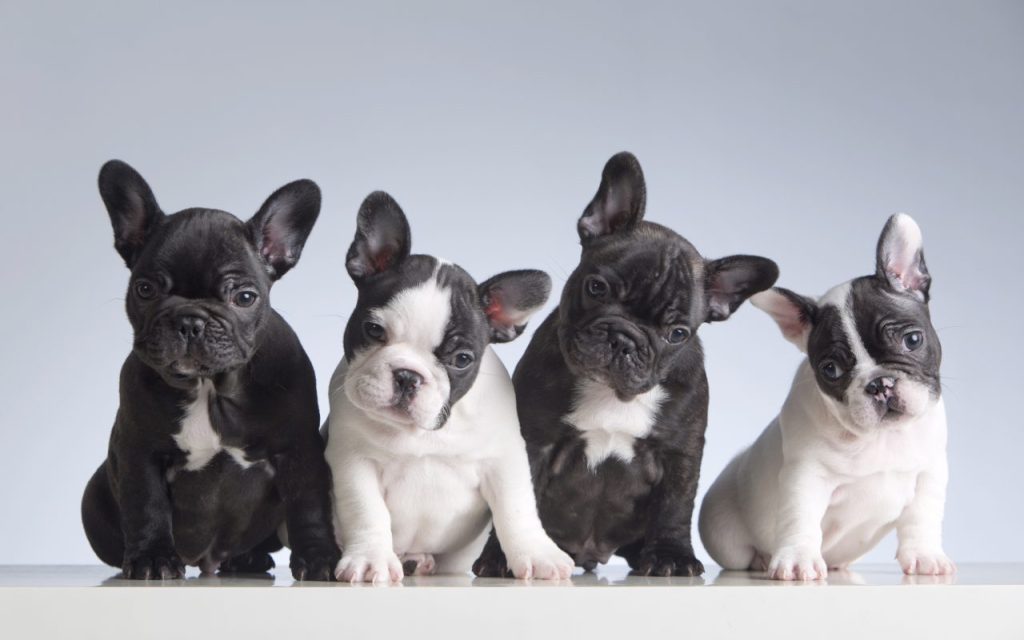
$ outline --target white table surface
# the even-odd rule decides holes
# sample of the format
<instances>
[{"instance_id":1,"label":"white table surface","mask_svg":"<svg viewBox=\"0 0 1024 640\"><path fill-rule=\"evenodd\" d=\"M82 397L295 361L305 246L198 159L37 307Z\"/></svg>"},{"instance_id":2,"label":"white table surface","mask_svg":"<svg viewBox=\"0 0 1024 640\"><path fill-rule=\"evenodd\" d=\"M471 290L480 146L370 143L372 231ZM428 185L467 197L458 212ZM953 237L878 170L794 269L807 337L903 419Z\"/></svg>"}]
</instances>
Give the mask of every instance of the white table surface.
<instances>
[{"instance_id":1,"label":"white table surface","mask_svg":"<svg viewBox=\"0 0 1024 640\"><path fill-rule=\"evenodd\" d=\"M448 576L408 578L400 587L294 582L285 568L272 577L208 577L191 571L184 580L139 582L120 579L115 569L98 566L0 566L0 626L6 638L112 638L279 637L372 635L385 638L564 638L574 640L582 633L592 637L771 637L874 638L1024 638L1024 564L966 564L952 577L905 577L895 564L855 566L853 571L833 572L827 581L806 584L772 582L759 573L723 572L712 566L702 579L628 577L624 565L603 567L595 574L575 574L571 580L554 583Z\"/></svg>"}]
</instances>

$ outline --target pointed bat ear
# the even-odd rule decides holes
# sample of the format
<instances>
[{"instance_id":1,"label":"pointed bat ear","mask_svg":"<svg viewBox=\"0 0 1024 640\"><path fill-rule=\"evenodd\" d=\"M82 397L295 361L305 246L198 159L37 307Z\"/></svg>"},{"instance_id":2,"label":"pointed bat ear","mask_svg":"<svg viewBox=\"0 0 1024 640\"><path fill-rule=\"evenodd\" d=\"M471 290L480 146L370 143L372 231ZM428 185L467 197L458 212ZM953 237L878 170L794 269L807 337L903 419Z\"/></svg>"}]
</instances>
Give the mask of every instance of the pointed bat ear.
<instances>
[{"instance_id":1,"label":"pointed bat ear","mask_svg":"<svg viewBox=\"0 0 1024 640\"><path fill-rule=\"evenodd\" d=\"M508 342L521 335L530 317L544 305L550 295L551 287L551 279L545 272L533 270L520 270L507 272L494 276L478 286L479 298L491 328L491 342L496 343Z\"/></svg>"},{"instance_id":2,"label":"pointed bat ear","mask_svg":"<svg viewBox=\"0 0 1024 640\"><path fill-rule=\"evenodd\" d=\"M272 279L277 280L293 267L298 261L305 243L319 214L321 201L320 189L313 181L303 179L292 182L275 191L247 223L249 232Z\"/></svg>"},{"instance_id":3,"label":"pointed bat ear","mask_svg":"<svg viewBox=\"0 0 1024 640\"><path fill-rule=\"evenodd\" d=\"M923 242L921 229L911 217L904 213L898 213L889 218L879 238L876 255L876 276L889 286L893 291L909 293L924 302L928 303L931 277L927 269L923 252Z\"/></svg>"},{"instance_id":4,"label":"pointed bat ear","mask_svg":"<svg viewBox=\"0 0 1024 640\"><path fill-rule=\"evenodd\" d=\"M585 246L596 238L633 229L642 219L645 211L646 191L644 176L637 158L628 152L620 152L609 159L603 170L601 182L597 192L579 219L577 227L581 242Z\"/></svg>"},{"instance_id":5,"label":"pointed bat ear","mask_svg":"<svg viewBox=\"0 0 1024 640\"><path fill-rule=\"evenodd\" d=\"M109 215L113 229L115 247L129 269L133 267L142 249L164 217L149 186L139 173L127 164L119 160L111 160L103 165L99 174L98 183L100 193Z\"/></svg>"},{"instance_id":6,"label":"pointed bat ear","mask_svg":"<svg viewBox=\"0 0 1024 640\"><path fill-rule=\"evenodd\" d=\"M779 273L777 265L769 259L756 256L736 255L706 262L706 289L708 293L708 322L725 320L750 296L768 288L777 280Z\"/></svg>"},{"instance_id":7,"label":"pointed bat ear","mask_svg":"<svg viewBox=\"0 0 1024 640\"><path fill-rule=\"evenodd\" d=\"M358 213L356 234L347 254L346 267L349 274L357 284L369 277L395 268L409 257L411 246L411 234L406 216L395 200L382 190L369 194L362 204Z\"/></svg>"},{"instance_id":8,"label":"pointed bat ear","mask_svg":"<svg viewBox=\"0 0 1024 640\"><path fill-rule=\"evenodd\" d=\"M776 322L785 338L797 346L802 352L806 353L809 335L818 312L818 308L816 302L810 298L795 293L787 289L776 287L751 296L750 300L752 305L766 312Z\"/></svg>"}]
</instances>

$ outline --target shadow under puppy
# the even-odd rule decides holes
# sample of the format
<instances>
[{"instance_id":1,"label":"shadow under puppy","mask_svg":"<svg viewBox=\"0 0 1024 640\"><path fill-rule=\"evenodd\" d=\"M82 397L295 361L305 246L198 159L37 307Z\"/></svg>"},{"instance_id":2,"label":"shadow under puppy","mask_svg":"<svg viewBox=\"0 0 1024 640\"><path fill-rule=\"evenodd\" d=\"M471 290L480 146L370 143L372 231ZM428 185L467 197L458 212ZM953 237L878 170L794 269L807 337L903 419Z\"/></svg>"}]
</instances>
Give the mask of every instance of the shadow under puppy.
<instances>
[{"instance_id":1,"label":"shadow under puppy","mask_svg":"<svg viewBox=\"0 0 1024 640\"><path fill-rule=\"evenodd\" d=\"M898 213L886 223L877 246L876 273L840 284L816 300L779 288L756 295L751 302L771 315L787 338L806 354L781 411L753 445L733 459L708 491L702 506L699 533L709 553L723 568L766 570L771 578L786 580L825 579L828 568L845 568L872 548L895 527L900 541L896 558L906 574L948 574L956 569L942 549L941 532L947 479L946 420L939 373L942 350L928 308L931 278L925 264L921 230L911 217Z\"/></svg>"},{"instance_id":2,"label":"shadow under puppy","mask_svg":"<svg viewBox=\"0 0 1024 640\"><path fill-rule=\"evenodd\" d=\"M134 331L134 343L120 374L120 403L111 435L107 458L89 481L82 500L82 517L87 537L98 557L132 579L182 577L185 564L200 566L203 571L263 572L275 566L269 553L282 547L275 530L285 521L292 549L290 565L295 579L328 580L340 554L331 529L329 470L324 460L313 368L294 332L269 303L270 286L295 265L320 210L320 189L310 180L295 181L274 192L247 223L223 211L195 207L165 216L148 185L134 169L119 161L109 161L99 173L99 189L113 225L116 248L131 272L126 301L127 314Z\"/></svg>"},{"instance_id":3,"label":"shadow under puppy","mask_svg":"<svg viewBox=\"0 0 1024 640\"><path fill-rule=\"evenodd\" d=\"M359 210L356 235L347 256L347 269L358 289L358 301L344 332L344 356L331 381L326 455L333 473L336 527L344 554L335 571L340 581L401 581L403 574L466 573L484 545L491 519L509 556L512 575L521 578L559 579L570 576L572 561L546 536L537 514L525 446L520 433L511 378L489 344L511 341L521 334L529 317L546 302L551 280L541 271L513 271L500 274L479 285L460 267L427 255L410 255L411 239L406 216L391 197L381 191L368 196Z\"/></svg>"},{"instance_id":4,"label":"shadow under puppy","mask_svg":"<svg viewBox=\"0 0 1024 640\"><path fill-rule=\"evenodd\" d=\"M624 556L636 575L700 575L704 570L691 545L691 520L704 442L709 397L701 344L695 333L703 323L727 319L749 295L772 286L779 272L771 260L746 255L706 261L688 241L664 226L642 220L645 208L645 181L637 159L623 152L607 161L598 191L577 223L582 247L581 261L565 285L559 306L539 327L515 371L514 380L523 434L527 443L541 520L548 534L587 571L616 554ZM492 538L473 569L480 576L503 575L509 570L501 546Z\"/></svg>"}]
</instances>

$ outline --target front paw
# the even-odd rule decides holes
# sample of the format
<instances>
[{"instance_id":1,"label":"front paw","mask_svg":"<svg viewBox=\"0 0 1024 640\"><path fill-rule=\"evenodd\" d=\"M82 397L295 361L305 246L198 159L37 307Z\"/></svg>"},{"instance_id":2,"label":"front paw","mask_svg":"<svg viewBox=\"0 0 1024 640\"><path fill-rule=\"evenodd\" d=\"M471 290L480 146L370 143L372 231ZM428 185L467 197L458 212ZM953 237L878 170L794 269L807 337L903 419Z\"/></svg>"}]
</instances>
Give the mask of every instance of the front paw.
<instances>
[{"instance_id":1,"label":"front paw","mask_svg":"<svg viewBox=\"0 0 1024 640\"><path fill-rule=\"evenodd\" d=\"M156 579L175 579L183 577L185 570L182 560L174 550L168 548L145 551L130 555L126 553L122 567L122 574L125 579L141 580Z\"/></svg>"},{"instance_id":2,"label":"front paw","mask_svg":"<svg viewBox=\"0 0 1024 640\"><path fill-rule=\"evenodd\" d=\"M675 545L666 546L662 545L653 545L642 550L635 561L630 574L638 576L659 576L663 577L678 576L686 576L693 577L702 575L704 571L704 566L695 556L692 549Z\"/></svg>"},{"instance_id":3,"label":"front paw","mask_svg":"<svg viewBox=\"0 0 1024 640\"><path fill-rule=\"evenodd\" d=\"M334 574L337 580L350 583L359 582L381 583L396 582L401 582L404 575L402 562L391 549L350 549L345 552L335 568Z\"/></svg>"},{"instance_id":4,"label":"front paw","mask_svg":"<svg viewBox=\"0 0 1024 640\"><path fill-rule=\"evenodd\" d=\"M290 558L290 566L294 580L299 581L328 581L332 580L334 568L338 562L341 554L337 547L332 544L306 547L292 550Z\"/></svg>"},{"instance_id":5,"label":"front paw","mask_svg":"<svg viewBox=\"0 0 1024 640\"><path fill-rule=\"evenodd\" d=\"M518 579L559 580L568 579L571 575L574 567L574 563L571 557L549 540L510 554L506 557L507 566L506 573L511 572L512 576Z\"/></svg>"},{"instance_id":6,"label":"front paw","mask_svg":"<svg viewBox=\"0 0 1024 640\"><path fill-rule=\"evenodd\" d=\"M954 574L956 570L955 564L945 554L942 550L925 551L913 549L900 549L897 553L897 559L904 573L908 575L928 575L933 576Z\"/></svg>"},{"instance_id":7,"label":"front paw","mask_svg":"<svg viewBox=\"0 0 1024 640\"><path fill-rule=\"evenodd\" d=\"M791 546L780 549L773 555L768 567L768 577L777 580L799 580L804 581L821 580L827 578L827 567L819 549L812 547Z\"/></svg>"}]
</instances>

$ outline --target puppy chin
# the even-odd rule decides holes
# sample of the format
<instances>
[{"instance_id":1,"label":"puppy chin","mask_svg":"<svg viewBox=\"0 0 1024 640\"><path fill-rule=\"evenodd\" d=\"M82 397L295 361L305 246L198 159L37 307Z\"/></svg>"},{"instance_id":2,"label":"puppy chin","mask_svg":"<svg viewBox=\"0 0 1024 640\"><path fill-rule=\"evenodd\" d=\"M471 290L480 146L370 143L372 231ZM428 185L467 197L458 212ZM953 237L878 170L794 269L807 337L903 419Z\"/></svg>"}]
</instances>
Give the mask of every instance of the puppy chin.
<instances>
[{"instance_id":1,"label":"puppy chin","mask_svg":"<svg viewBox=\"0 0 1024 640\"><path fill-rule=\"evenodd\" d=\"M898 399L894 406L887 408L881 408L874 402L867 398L857 398L845 403L838 403L829 398L829 403L838 420L854 433L864 435L883 429L898 428L914 422L927 412L937 399L927 386L904 378L898 381Z\"/></svg>"},{"instance_id":2,"label":"puppy chin","mask_svg":"<svg viewBox=\"0 0 1024 640\"><path fill-rule=\"evenodd\" d=\"M439 429L443 424L440 418L443 402L431 402L429 398L419 397L405 405L396 402L389 384L385 387L366 375L347 379L344 386L345 395L353 405L379 422L399 429L433 431Z\"/></svg>"}]
</instances>

